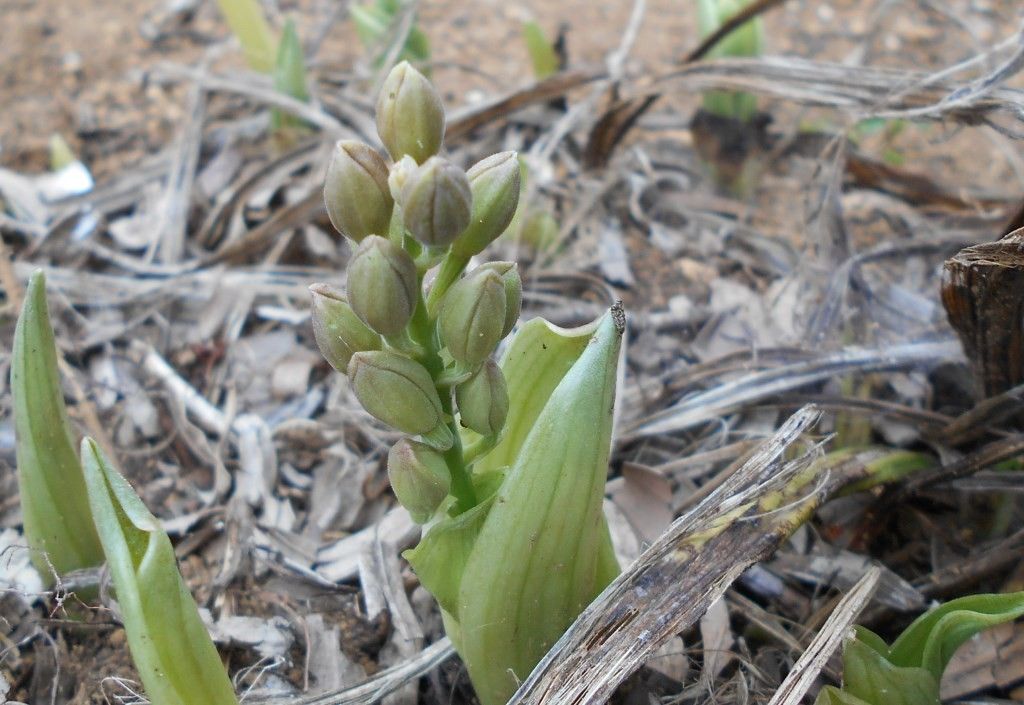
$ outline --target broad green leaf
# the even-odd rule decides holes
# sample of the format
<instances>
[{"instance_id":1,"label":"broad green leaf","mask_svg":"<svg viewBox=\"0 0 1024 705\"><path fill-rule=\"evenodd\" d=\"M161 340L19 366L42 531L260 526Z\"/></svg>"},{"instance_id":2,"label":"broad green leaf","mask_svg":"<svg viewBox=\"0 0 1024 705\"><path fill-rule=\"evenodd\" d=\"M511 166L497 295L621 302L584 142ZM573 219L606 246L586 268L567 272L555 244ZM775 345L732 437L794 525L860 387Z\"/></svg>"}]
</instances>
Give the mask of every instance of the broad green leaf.
<instances>
[{"instance_id":1,"label":"broad green leaf","mask_svg":"<svg viewBox=\"0 0 1024 705\"><path fill-rule=\"evenodd\" d=\"M156 705L237 705L237 700L217 652L200 618L197 607L180 574L169 538L124 478L112 467L95 442L88 438L83 440L81 450L88 497L120 606L129 648L150 702Z\"/></svg>"},{"instance_id":2,"label":"broad green leaf","mask_svg":"<svg viewBox=\"0 0 1024 705\"><path fill-rule=\"evenodd\" d=\"M843 692L872 705L939 705L939 682L926 670L914 667L896 667L872 645L855 638L846 644L843 654Z\"/></svg>"},{"instance_id":3,"label":"broad green leaf","mask_svg":"<svg viewBox=\"0 0 1024 705\"><path fill-rule=\"evenodd\" d=\"M21 314L16 327L12 354L11 385L13 400L19 487L25 536L31 550L33 563L45 582L52 582L54 570L59 575L80 568L100 565L103 560L102 548L92 521L81 468L61 391L56 349L46 302L45 279L42 272L35 272L30 280Z\"/></svg>"},{"instance_id":4,"label":"broad green leaf","mask_svg":"<svg viewBox=\"0 0 1024 705\"><path fill-rule=\"evenodd\" d=\"M599 321L591 337L559 336L546 324L528 325L515 340L502 366L516 369L506 377L531 390L510 405L521 417L513 420L504 450L515 458L473 546L460 583L458 617L461 633L461 652L482 705L502 705L585 606L605 587L609 567L599 565L607 535L602 503L610 449L617 366L621 340L620 324L611 313ZM572 349L583 350L568 370L562 365ZM547 355L552 368L535 362Z\"/></svg>"},{"instance_id":5,"label":"broad green leaf","mask_svg":"<svg viewBox=\"0 0 1024 705\"><path fill-rule=\"evenodd\" d=\"M515 334L500 364L508 384L509 410L501 440L496 447L474 465L474 473L496 472L513 465L522 445L553 391L583 352L596 329L597 322L573 329L560 328L541 318L534 318L521 326ZM466 446L471 437L480 438L469 431L463 434Z\"/></svg>"},{"instance_id":6,"label":"broad green leaf","mask_svg":"<svg viewBox=\"0 0 1024 705\"><path fill-rule=\"evenodd\" d=\"M856 639L862 643L876 651L880 655L888 659L889 657L889 647L883 638L865 627L857 625L855 627Z\"/></svg>"},{"instance_id":7,"label":"broad green leaf","mask_svg":"<svg viewBox=\"0 0 1024 705\"><path fill-rule=\"evenodd\" d=\"M443 609L457 619L458 615L458 593L464 569L481 528L486 518L492 502L486 501L455 517L446 517L429 528L417 546L403 553L415 572L421 583L435 598Z\"/></svg>"},{"instance_id":8,"label":"broad green leaf","mask_svg":"<svg viewBox=\"0 0 1024 705\"><path fill-rule=\"evenodd\" d=\"M971 595L953 600L927 612L912 623L894 643L890 651L890 661L899 666L919 666L930 672L936 680L940 679L946 666L959 646L979 632L1001 623L1011 621L1024 614L1024 591L1015 593Z\"/></svg>"},{"instance_id":9,"label":"broad green leaf","mask_svg":"<svg viewBox=\"0 0 1024 705\"><path fill-rule=\"evenodd\" d=\"M814 705L872 705L860 699L833 686L826 686L820 690Z\"/></svg>"}]
</instances>

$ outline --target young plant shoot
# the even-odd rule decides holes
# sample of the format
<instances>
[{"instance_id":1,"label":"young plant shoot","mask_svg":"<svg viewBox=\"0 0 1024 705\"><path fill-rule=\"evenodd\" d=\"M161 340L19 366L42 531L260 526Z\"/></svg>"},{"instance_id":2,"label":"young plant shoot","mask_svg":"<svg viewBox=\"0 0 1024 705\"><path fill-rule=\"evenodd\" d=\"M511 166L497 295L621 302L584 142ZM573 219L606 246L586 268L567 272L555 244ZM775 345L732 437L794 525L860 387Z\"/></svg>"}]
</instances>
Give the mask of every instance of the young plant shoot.
<instances>
[{"instance_id":1,"label":"young plant shoot","mask_svg":"<svg viewBox=\"0 0 1024 705\"><path fill-rule=\"evenodd\" d=\"M87 438L82 441L81 451L88 499L103 548L120 609L130 651L149 700L154 705L237 705L238 701L218 654L201 619L196 605L178 570L173 548L167 535L128 483L112 466L94 441Z\"/></svg>"},{"instance_id":2,"label":"young plant shoot","mask_svg":"<svg viewBox=\"0 0 1024 705\"><path fill-rule=\"evenodd\" d=\"M11 375L19 487L25 537L30 549L32 561L45 582L52 582L55 573L59 576L77 569L100 565L103 561L102 548L91 518L81 466L75 448L76 442L68 420L60 385L56 348L46 301L45 276L37 271L30 280L14 337Z\"/></svg>"},{"instance_id":3,"label":"young plant shoot","mask_svg":"<svg viewBox=\"0 0 1024 705\"><path fill-rule=\"evenodd\" d=\"M389 164L367 144L339 142L327 173L325 199L329 218L356 248L348 267L347 292L322 284L313 285L313 328L319 347L334 369L347 372L355 395L370 414L411 437L399 440L389 453L388 472L395 495L424 530L420 545L405 554L425 587L439 600L449 635L466 664L482 705L502 705L579 613L619 573L601 504L611 445L616 376L624 321L620 307L586 327L564 331L538 318L518 328L499 365L493 358L499 343L513 332L520 314L522 284L514 262L488 262L469 268L470 261L506 230L516 210L520 192L520 167L516 154L508 151L484 159L465 172L440 154L446 121L440 97L427 79L407 63L401 63L387 77L377 104L377 131L392 160ZM438 270L426 292L427 272Z\"/></svg>"},{"instance_id":4,"label":"young plant shoot","mask_svg":"<svg viewBox=\"0 0 1024 705\"><path fill-rule=\"evenodd\" d=\"M827 686L820 691L814 705L940 705L940 684L944 670L958 648L981 631L1024 615L1024 591L1015 593L972 595L953 600L928 611L913 622L890 647L881 637L865 628L857 625L855 636L846 643L843 654L843 688Z\"/></svg>"}]
</instances>

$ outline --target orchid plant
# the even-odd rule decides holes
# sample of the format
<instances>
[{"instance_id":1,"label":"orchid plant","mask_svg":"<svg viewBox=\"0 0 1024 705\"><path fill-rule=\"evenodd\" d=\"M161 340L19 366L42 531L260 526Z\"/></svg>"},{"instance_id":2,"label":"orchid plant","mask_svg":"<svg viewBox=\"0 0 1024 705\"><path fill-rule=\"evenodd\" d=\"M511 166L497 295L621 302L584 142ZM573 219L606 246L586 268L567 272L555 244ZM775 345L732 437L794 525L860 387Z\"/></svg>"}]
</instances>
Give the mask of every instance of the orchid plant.
<instances>
[{"instance_id":1,"label":"orchid plant","mask_svg":"<svg viewBox=\"0 0 1024 705\"><path fill-rule=\"evenodd\" d=\"M420 543L405 554L421 582L440 603L448 635L464 660L482 705L503 704L580 612L619 573L601 503L610 453L617 369L624 322L620 307L582 329L564 330L538 318L519 326L498 363L494 358L498 345L517 328L523 288L515 262L469 263L510 226L520 196L520 166L516 153L506 152L487 157L465 171L441 154L446 117L438 93L422 73L403 61L386 78L376 106L377 129L390 161L367 144L345 141L337 144L326 176L325 201L332 223L353 245L345 292L327 284L312 285L314 334L322 352L335 369L347 375L355 395L370 414L406 435L389 450L388 473L396 498L423 527Z\"/></svg>"}]
</instances>

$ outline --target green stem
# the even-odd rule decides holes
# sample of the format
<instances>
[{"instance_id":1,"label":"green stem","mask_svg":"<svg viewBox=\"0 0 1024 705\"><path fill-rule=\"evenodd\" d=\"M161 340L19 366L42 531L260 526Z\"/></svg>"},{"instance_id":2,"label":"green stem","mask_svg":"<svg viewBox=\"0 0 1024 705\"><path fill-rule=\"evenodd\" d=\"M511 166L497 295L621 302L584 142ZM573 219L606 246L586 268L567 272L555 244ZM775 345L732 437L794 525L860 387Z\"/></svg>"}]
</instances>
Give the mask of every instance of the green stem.
<instances>
[{"instance_id":1,"label":"green stem","mask_svg":"<svg viewBox=\"0 0 1024 705\"><path fill-rule=\"evenodd\" d=\"M421 292L409 329L412 339L422 347L423 355L419 359L431 375L439 394L444 415L452 420L447 423L454 439L453 445L443 456L450 470L452 479L451 494L456 498L455 513L460 514L476 506L478 501L464 456L458 427L454 420L454 411L450 386L438 383L444 373L444 364L439 354L439 347L434 335L433 324L427 313L427 307Z\"/></svg>"},{"instance_id":2,"label":"green stem","mask_svg":"<svg viewBox=\"0 0 1024 705\"><path fill-rule=\"evenodd\" d=\"M438 309L443 298L452 284L456 281L469 262L469 258L456 255L450 251L445 257L426 301L427 313L431 318L436 317Z\"/></svg>"},{"instance_id":3,"label":"green stem","mask_svg":"<svg viewBox=\"0 0 1024 705\"><path fill-rule=\"evenodd\" d=\"M466 446L463 452L463 457L464 461L467 465L471 465L477 459L491 450L495 447L501 438L501 434L495 434L495 435L483 437Z\"/></svg>"},{"instance_id":4,"label":"green stem","mask_svg":"<svg viewBox=\"0 0 1024 705\"><path fill-rule=\"evenodd\" d=\"M476 506L478 502L469 471L464 458L460 435L456 424L453 419L448 425L455 439L451 449L444 453L444 457L448 465L452 477L451 492L456 499L455 514L460 514ZM446 414L453 417L453 411L450 391L442 396L442 408Z\"/></svg>"}]
</instances>

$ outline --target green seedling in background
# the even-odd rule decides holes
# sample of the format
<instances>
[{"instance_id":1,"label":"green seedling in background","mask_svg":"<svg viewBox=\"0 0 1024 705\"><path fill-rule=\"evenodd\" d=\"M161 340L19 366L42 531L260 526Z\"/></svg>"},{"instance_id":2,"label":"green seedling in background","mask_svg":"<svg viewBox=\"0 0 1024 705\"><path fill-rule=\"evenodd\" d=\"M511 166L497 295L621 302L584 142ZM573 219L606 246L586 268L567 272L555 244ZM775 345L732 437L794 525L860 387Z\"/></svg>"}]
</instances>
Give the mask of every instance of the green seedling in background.
<instances>
[{"instance_id":1,"label":"green seedling in background","mask_svg":"<svg viewBox=\"0 0 1024 705\"><path fill-rule=\"evenodd\" d=\"M33 563L45 582L51 582L54 574L63 575L73 570L100 565L103 559L102 548L91 518L81 466L75 449L76 441L69 423L60 386L56 347L46 302L45 277L41 271L31 277L16 329L12 354L11 384L16 437L18 476L25 537L31 551Z\"/></svg>"},{"instance_id":2,"label":"green seedling in background","mask_svg":"<svg viewBox=\"0 0 1024 705\"><path fill-rule=\"evenodd\" d=\"M707 59L757 57L762 54L764 41L763 25L760 18L755 18L740 26L721 40L707 55ZM703 108L712 114L745 122L751 121L757 113L757 97L747 92L709 91L703 95ZM698 0L698 24L701 37L704 38L712 34L728 20L742 10L747 4L746 0Z\"/></svg>"},{"instance_id":3,"label":"green seedling in background","mask_svg":"<svg viewBox=\"0 0 1024 705\"><path fill-rule=\"evenodd\" d=\"M374 3L363 5L352 5L350 11L357 34L365 49L372 57L372 66L376 69L390 68L384 66L390 47L397 45L402 47L396 58L396 62L407 61L420 65L429 63L431 55L429 41L426 36L417 26L414 16L404 37L394 36L400 29L398 25L402 18L403 0L378 0ZM429 76L429 70L424 69L425 75Z\"/></svg>"},{"instance_id":4,"label":"green seedling in background","mask_svg":"<svg viewBox=\"0 0 1024 705\"><path fill-rule=\"evenodd\" d=\"M815 705L940 705L939 689L943 672L956 651L962 644L984 629L1024 616L1024 592L1017 593L976 595L959 598L928 611L912 623L890 647L877 635L863 627L856 627L856 634L843 648L843 687L826 686L818 695Z\"/></svg>"},{"instance_id":5,"label":"green seedling in background","mask_svg":"<svg viewBox=\"0 0 1024 705\"><path fill-rule=\"evenodd\" d=\"M233 33L240 43L247 62L253 70L268 74L273 71L278 53L278 41L266 18L258 0L217 0L219 8Z\"/></svg>"},{"instance_id":6,"label":"green seedling in background","mask_svg":"<svg viewBox=\"0 0 1024 705\"><path fill-rule=\"evenodd\" d=\"M308 102L309 98L307 73L302 47L293 21L289 18L279 40L274 34L258 0L218 0L218 5L229 26L241 45L248 64L253 70L271 75L275 89L279 92L302 102ZM279 136L305 127L301 120L278 108L273 108L271 115L271 126L275 135Z\"/></svg>"},{"instance_id":7,"label":"green seedling in background","mask_svg":"<svg viewBox=\"0 0 1024 705\"><path fill-rule=\"evenodd\" d=\"M547 253L557 242L559 230L558 221L548 212L533 205L528 185L530 174L526 160L520 155L520 191L519 202L514 216L503 237L524 245L535 255Z\"/></svg>"},{"instance_id":8,"label":"green seedling in background","mask_svg":"<svg viewBox=\"0 0 1024 705\"><path fill-rule=\"evenodd\" d=\"M303 102L309 102L305 61L301 43L296 32L294 23L290 18L286 23L279 42L273 74L274 86L277 91ZM301 129L304 125L302 120L276 107L271 113L271 124L274 131Z\"/></svg>"},{"instance_id":9,"label":"green seedling in background","mask_svg":"<svg viewBox=\"0 0 1024 705\"><path fill-rule=\"evenodd\" d=\"M127 482L112 466L94 441L83 439L81 450L88 500L113 582L130 651L150 702L155 705L237 705L237 699L220 658L200 617L197 607L178 570L173 548L167 535Z\"/></svg>"},{"instance_id":10,"label":"green seedling in background","mask_svg":"<svg viewBox=\"0 0 1024 705\"><path fill-rule=\"evenodd\" d=\"M60 134L55 133L51 135L49 142L50 168L55 173L79 160L70 147Z\"/></svg>"},{"instance_id":11,"label":"green seedling in background","mask_svg":"<svg viewBox=\"0 0 1024 705\"><path fill-rule=\"evenodd\" d=\"M870 136L881 133L882 137L882 160L887 164L894 167L902 166L905 162L905 156L897 147L895 143L899 136L910 123L902 119L868 118L856 123L847 133L848 139L854 144L859 146L863 140Z\"/></svg>"},{"instance_id":12,"label":"green seedling in background","mask_svg":"<svg viewBox=\"0 0 1024 705\"><path fill-rule=\"evenodd\" d=\"M522 34L532 65L534 75L536 79L541 80L550 76L558 71L560 63L559 57L552 44L545 36L540 26L534 21L524 22L522 29Z\"/></svg>"},{"instance_id":13,"label":"green seedling in background","mask_svg":"<svg viewBox=\"0 0 1024 705\"><path fill-rule=\"evenodd\" d=\"M439 95L429 81L408 63L401 63L386 78L377 105L377 129L392 163L364 143L339 142L327 172L324 200L333 225L354 244L345 293L323 284L313 285L313 329L320 349L335 369L347 372L354 393L370 415L408 435L389 452L388 473L396 498L424 528L421 543L405 554L422 582L441 604L448 634L466 664L482 705L502 705L579 613L619 573L601 506L611 444L613 407L623 321L620 309L583 328L564 331L538 319L519 327L499 365L493 358L499 343L514 332L520 313L522 285L514 262L486 262L466 272L468 262L508 229L520 200L521 166L516 154L508 151L483 159L465 172L439 155L446 119ZM439 270L428 292L423 290L429 269Z\"/></svg>"}]
</instances>

